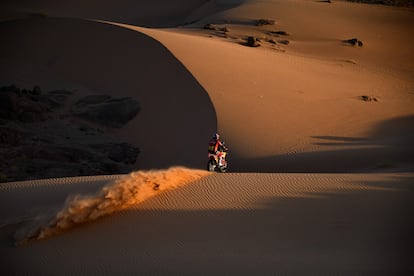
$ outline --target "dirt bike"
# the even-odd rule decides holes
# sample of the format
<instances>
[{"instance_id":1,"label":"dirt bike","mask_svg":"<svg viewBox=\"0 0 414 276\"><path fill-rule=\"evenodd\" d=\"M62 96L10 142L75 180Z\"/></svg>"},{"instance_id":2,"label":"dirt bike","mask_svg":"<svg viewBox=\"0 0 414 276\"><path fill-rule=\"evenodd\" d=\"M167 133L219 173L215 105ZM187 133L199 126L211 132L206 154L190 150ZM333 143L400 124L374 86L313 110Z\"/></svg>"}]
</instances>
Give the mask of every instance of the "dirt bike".
<instances>
[{"instance_id":1,"label":"dirt bike","mask_svg":"<svg viewBox=\"0 0 414 276\"><path fill-rule=\"evenodd\" d=\"M207 165L207 170L211 172L219 172L223 173L227 171L227 168L228 166L226 158L227 154L227 150L223 151L222 151L218 154L213 154L209 153L208 156L209 159ZM219 164L219 156L221 153L221 164Z\"/></svg>"}]
</instances>

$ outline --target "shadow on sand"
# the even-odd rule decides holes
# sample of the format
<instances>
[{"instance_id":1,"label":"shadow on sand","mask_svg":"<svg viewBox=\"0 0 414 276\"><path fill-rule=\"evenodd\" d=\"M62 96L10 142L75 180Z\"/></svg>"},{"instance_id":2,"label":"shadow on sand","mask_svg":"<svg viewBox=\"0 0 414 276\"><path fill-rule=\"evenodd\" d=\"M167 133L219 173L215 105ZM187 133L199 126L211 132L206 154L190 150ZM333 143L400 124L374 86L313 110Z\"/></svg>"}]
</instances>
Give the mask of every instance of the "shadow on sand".
<instances>
[{"instance_id":1,"label":"shadow on sand","mask_svg":"<svg viewBox=\"0 0 414 276\"><path fill-rule=\"evenodd\" d=\"M0 32L8 41L0 46L0 59L7 61L0 66L0 73L4 81L14 83L18 85L24 70L26 84L32 82L31 86L38 85L47 87L59 81L79 88L76 96L81 97L88 93L93 94L108 94L117 97L133 97L140 103L141 109L140 113L122 129L110 131L115 137L135 145L141 150L137 163L138 169L163 168L175 165L181 165L199 168L205 168L206 141L217 128L216 112L208 94L181 62L177 60L169 50L156 40L138 32L108 24L80 19L60 18L34 18L0 23Z\"/></svg>"},{"instance_id":2,"label":"shadow on sand","mask_svg":"<svg viewBox=\"0 0 414 276\"><path fill-rule=\"evenodd\" d=\"M230 171L241 172L340 172L357 172L382 170L395 171L412 171L414 167L414 116L408 116L388 120L383 122L376 127L370 136L366 137L348 137L326 136L323 135L313 136L316 145L328 148L322 151L310 152L276 156L272 156L254 159L245 159L241 158L235 153L231 153L229 162L231 165ZM335 146L336 150L330 150L329 146Z\"/></svg>"}]
</instances>

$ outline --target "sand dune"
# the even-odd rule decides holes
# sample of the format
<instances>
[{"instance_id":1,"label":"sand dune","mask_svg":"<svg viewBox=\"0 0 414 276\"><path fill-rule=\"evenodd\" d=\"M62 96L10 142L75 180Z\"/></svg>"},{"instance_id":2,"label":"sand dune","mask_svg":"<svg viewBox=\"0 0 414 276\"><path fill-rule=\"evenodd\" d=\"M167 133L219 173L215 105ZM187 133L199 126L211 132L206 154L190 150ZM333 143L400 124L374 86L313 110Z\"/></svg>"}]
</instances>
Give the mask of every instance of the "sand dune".
<instances>
[{"instance_id":1,"label":"sand dune","mask_svg":"<svg viewBox=\"0 0 414 276\"><path fill-rule=\"evenodd\" d=\"M141 108L137 117L120 129L100 127L102 133L137 146L141 150L136 167L142 169L158 169L184 165L193 168L134 172L130 174L47 179L0 184L0 274L89 275L93 274L128 275L412 275L414 271L411 261L414 164L414 102L412 8L360 4L347 1L328 2L308 0L235 1L230 0L208 1L121 1L116 5L103 1L70 2L45 0L32 3L21 1L1 2L0 34L7 39L0 46L0 85L39 86L47 89L68 89L74 92L73 101L90 93L137 99ZM230 174L211 174L196 169L204 169L207 140L217 128L230 148ZM247 35L259 38L260 47L246 47ZM343 42L351 37L363 42L363 47ZM257 19L275 20L274 24L256 26ZM150 26L170 27L165 29L145 28Z\"/></svg>"},{"instance_id":2,"label":"sand dune","mask_svg":"<svg viewBox=\"0 0 414 276\"><path fill-rule=\"evenodd\" d=\"M104 93L135 97L143 106L141 115L126 127L112 134L137 146L142 150L137 167L145 169L181 165L204 168L205 143L217 127L231 148L232 166L233 171L337 172L372 170L386 166L399 170L411 169L414 152L412 143L399 143L400 136L386 130L395 121L408 140L412 139L413 96L412 61L412 18L410 9L384 7L338 1L331 5L312 1L280 1L260 2L252 1L232 9L217 13L187 27L164 30L149 29L112 22L112 25L75 19L55 19L49 18L4 22L2 33L10 34L9 43L3 45L2 73L7 80L29 86L35 85L73 87L83 93ZM288 31L291 44L284 46L284 52L267 47L251 48L243 46L229 38L211 37L200 28L207 22L229 25L230 31L227 36L257 34L264 36L271 30ZM340 41L355 36L364 41L364 47L358 48L345 45ZM275 18L275 25L260 27L251 26L257 18ZM364 102L360 96L376 97L377 102ZM169 49L175 58L160 44L141 34L152 36ZM366 160L353 153L356 149L366 152ZM349 143L328 143L336 139L355 142ZM22 37L38 43L25 44ZM67 41L63 46L55 41ZM180 75L170 73L178 70Z\"/></svg>"},{"instance_id":3,"label":"sand dune","mask_svg":"<svg viewBox=\"0 0 414 276\"><path fill-rule=\"evenodd\" d=\"M300 156L309 156L310 164L319 159L317 154L330 152L326 156L329 161L323 164L324 171L340 171L355 170L355 162L359 163L361 169L373 169L378 163L389 162L392 166L405 167L407 159L413 160L413 151L412 144L401 144L395 139L393 143L389 138L395 135L385 129L396 123L402 132L411 137L413 109L411 105L413 80L386 66L387 62L372 54L366 54L377 60L378 66L385 66L394 73L383 73L366 65L350 64L338 60L344 58L338 55L336 60L326 60L326 56L316 59L310 55L308 57L298 56L294 53L281 53L265 49L251 48L213 38L156 30L130 27L147 33L165 44L187 67L207 90L215 106L218 118L218 126L232 150L234 169L244 171L249 167L255 170L276 171L304 171L307 167ZM364 142L360 143L326 143L315 137L324 137L328 140L342 137L344 141L351 140ZM372 152L364 162L357 154L346 155L356 148ZM362 101L360 97L365 94L376 95L380 101L372 104ZM406 156L399 154L397 158L388 153L388 145L396 152L406 152ZM339 43L334 48L347 48ZM255 160L267 160L259 165ZM291 155L292 161L285 159ZM406 57L401 53L400 59ZM285 160L291 165L286 166ZM312 159L312 152L316 154Z\"/></svg>"},{"instance_id":4,"label":"sand dune","mask_svg":"<svg viewBox=\"0 0 414 276\"><path fill-rule=\"evenodd\" d=\"M112 136L139 146L141 154L137 162L138 168L164 168L174 165L181 165L204 168L205 148L205 141L216 129L216 114L207 93L184 67L166 48L154 40L142 34L107 24L77 19L67 19L48 18L44 19L32 19L4 22L0 25L0 32L8 36L8 43L2 44L0 56L1 62L0 69L3 85L18 84L23 87L32 87L36 85L46 88L75 90L77 98L90 94L104 94L120 97L130 96L141 104L141 113L125 127L119 130L108 130Z\"/></svg>"},{"instance_id":5,"label":"sand dune","mask_svg":"<svg viewBox=\"0 0 414 276\"><path fill-rule=\"evenodd\" d=\"M209 0L176 0L172 1L166 0L139 1L129 0L123 0L117 1L116 5L110 1L91 0L83 1L78 0L72 1L57 1L43 0L34 2L21 0L15 1L6 0L0 3L1 10L0 15L5 19L30 16L35 17L59 17L82 18L105 20L151 27L169 27L184 24L190 21L198 20L213 13L221 11L238 5L244 1L236 0L217 0L213 1Z\"/></svg>"},{"instance_id":6,"label":"sand dune","mask_svg":"<svg viewBox=\"0 0 414 276\"><path fill-rule=\"evenodd\" d=\"M382 275L398 274L411 270L409 250L412 228L410 213L413 201L412 174L240 174L215 174L201 179L180 188L164 192L146 201L93 223L86 224L56 236L15 248L12 243L14 232L25 225L21 223L1 227L1 250L3 261L2 271L20 274L32 273L61 274L93 274L97 273L194 275L198 274L241 275L282 273L307 275L334 274L345 275L358 273ZM79 192L102 186L115 180L109 179L95 178L63 179L52 182L42 181L8 184L1 190L2 222L7 215L7 210L13 210L14 217L23 216L25 211L36 209L44 210L56 204L55 194ZM19 201L20 211L13 207Z\"/></svg>"}]
</instances>

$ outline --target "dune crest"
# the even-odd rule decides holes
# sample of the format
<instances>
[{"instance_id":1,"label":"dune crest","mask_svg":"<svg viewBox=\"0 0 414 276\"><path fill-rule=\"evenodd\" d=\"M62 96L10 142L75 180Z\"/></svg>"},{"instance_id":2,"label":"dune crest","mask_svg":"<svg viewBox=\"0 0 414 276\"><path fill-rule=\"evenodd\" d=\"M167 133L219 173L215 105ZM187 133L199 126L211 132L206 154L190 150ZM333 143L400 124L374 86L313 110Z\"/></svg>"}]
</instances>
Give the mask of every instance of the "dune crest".
<instances>
[{"instance_id":1,"label":"dune crest","mask_svg":"<svg viewBox=\"0 0 414 276\"><path fill-rule=\"evenodd\" d=\"M81 195L69 196L63 208L49 221L43 225L36 221L31 226L20 230L16 233L15 237L17 245L22 245L32 240L39 240L59 233L80 224L89 222L110 214L120 211L154 196L161 191L170 190L185 185L209 174L209 172L198 170L189 169L182 167L174 167L167 170L139 171L131 173L104 187L96 194L87 196Z\"/></svg>"}]
</instances>

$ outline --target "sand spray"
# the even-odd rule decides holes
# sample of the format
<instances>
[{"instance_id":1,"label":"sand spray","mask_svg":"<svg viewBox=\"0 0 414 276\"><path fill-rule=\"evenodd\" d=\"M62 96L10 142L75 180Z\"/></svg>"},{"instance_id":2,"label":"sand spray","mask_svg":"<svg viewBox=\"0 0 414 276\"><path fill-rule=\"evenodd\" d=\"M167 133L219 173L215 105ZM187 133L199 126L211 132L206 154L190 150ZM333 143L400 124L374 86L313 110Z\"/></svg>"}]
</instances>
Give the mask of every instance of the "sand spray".
<instances>
[{"instance_id":1,"label":"sand spray","mask_svg":"<svg viewBox=\"0 0 414 276\"><path fill-rule=\"evenodd\" d=\"M64 206L60 211L53 215L51 219L45 221L44 214L40 214L32 221L31 225L18 230L15 234L16 245L23 245L32 240L39 240L54 235L81 224L93 221L100 218L125 209L148 199L156 195L162 191L173 189L187 184L210 174L206 171L190 169L182 167L175 167L165 170L139 171L129 174L104 187L94 195L77 195L68 197Z\"/></svg>"}]
</instances>

